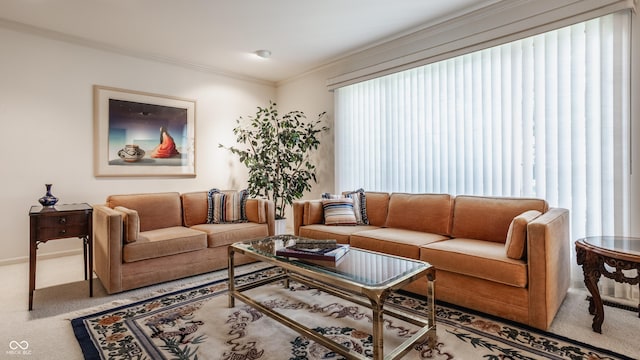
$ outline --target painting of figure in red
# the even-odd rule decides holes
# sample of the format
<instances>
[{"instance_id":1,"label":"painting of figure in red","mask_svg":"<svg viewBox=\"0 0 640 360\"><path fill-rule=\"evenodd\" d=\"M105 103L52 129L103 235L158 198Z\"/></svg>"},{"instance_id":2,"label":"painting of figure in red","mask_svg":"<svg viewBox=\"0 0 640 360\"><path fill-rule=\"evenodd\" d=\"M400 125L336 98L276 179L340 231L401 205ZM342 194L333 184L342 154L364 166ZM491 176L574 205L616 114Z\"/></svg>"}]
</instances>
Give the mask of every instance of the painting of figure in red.
<instances>
[{"instance_id":1,"label":"painting of figure in red","mask_svg":"<svg viewBox=\"0 0 640 360\"><path fill-rule=\"evenodd\" d=\"M160 143L153 150L150 155L153 158L162 158L179 157L180 153L176 147L175 141L164 126L160 127Z\"/></svg>"},{"instance_id":2,"label":"painting of figure in red","mask_svg":"<svg viewBox=\"0 0 640 360\"><path fill-rule=\"evenodd\" d=\"M109 99L109 164L113 166L174 166L178 167L186 165L188 160L186 155L188 148L187 130L188 126L187 119L187 109L160 105L120 100ZM134 147L139 150L133 155L129 155L126 150Z\"/></svg>"}]
</instances>

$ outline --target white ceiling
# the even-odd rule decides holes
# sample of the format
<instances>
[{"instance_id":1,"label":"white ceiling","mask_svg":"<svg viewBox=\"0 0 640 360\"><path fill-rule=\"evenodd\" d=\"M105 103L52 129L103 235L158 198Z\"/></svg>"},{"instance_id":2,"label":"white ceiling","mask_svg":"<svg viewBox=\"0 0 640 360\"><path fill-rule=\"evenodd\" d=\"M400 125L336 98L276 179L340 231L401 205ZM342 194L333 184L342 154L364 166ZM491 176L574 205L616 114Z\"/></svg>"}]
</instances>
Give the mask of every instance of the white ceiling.
<instances>
[{"instance_id":1,"label":"white ceiling","mask_svg":"<svg viewBox=\"0 0 640 360\"><path fill-rule=\"evenodd\" d=\"M196 67L209 71L272 82L283 81L330 63L346 55L476 9L498 0L209 0L0 0L0 26L33 31L84 44L154 59ZM257 58L252 52L259 49L272 50L272 57L267 60Z\"/></svg>"}]
</instances>

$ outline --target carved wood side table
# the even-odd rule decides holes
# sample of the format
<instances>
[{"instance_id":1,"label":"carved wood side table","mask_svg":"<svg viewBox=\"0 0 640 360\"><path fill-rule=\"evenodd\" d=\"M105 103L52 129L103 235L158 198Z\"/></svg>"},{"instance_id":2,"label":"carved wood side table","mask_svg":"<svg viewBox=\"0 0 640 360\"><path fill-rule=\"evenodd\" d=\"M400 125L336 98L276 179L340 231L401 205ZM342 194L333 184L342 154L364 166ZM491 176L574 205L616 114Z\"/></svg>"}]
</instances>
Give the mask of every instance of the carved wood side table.
<instances>
[{"instance_id":1,"label":"carved wood side table","mask_svg":"<svg viewBox=\"0 0 640 360\"><path fill-rule=\"evenodd\" d=\"M83 239L84 267L84 272L85 280L89 279L89 294L93 297L93 248L92 225L92 208L89 204L83 203L78 204L71 204L57 205L53 207L32 206L29 212L30 220L30 253L29 258L30 262L29 277L29 310L33 309L33 296L35 288L36 276L36 259L38 246L42 243L52 240L77 237Z\"/></svg>"},{"instance_id":2,"label":"carved wood side table","mask_svg":"<svg viewBox=\"0 0 640 360\"><path fill-rule=\"evenodd\" d=\"M604 320L604 313L603 304L598 286L598 282L601 275L617 282L638 285L640 281L640 238L636 238L616 236L595 236L580 239L575 242L578 264L582 265L585 285L592 295L589 302L589 311L594 317L592 324L593 331L601 333L601 327ZM636 270L636 277L630 277L622 271Z\"/></svg>"}]
</instances>

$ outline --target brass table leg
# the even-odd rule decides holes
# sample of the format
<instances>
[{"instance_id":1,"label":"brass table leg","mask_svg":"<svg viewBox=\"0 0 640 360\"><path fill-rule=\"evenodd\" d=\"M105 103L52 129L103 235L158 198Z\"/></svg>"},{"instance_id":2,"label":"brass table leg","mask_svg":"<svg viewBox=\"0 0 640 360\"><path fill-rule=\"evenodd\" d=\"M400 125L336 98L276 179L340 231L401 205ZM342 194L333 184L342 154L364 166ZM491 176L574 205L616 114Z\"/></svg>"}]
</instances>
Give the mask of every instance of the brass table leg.
<instances>
[{"instance_id":1,"label":"brass table leg","mask_svg":"<svg viewBox=\"0 0 640 360\"><path fill-rule=\"evenodd\" d=\"M383 329L383 306L381 302L377 301L371 300L372 309L373 313L372 323L373 351L373 359L378 360L382 360L384 357Z\"/></svg>"},{"instance_id":2,"label":"brass table leg","mask_svg":"<svg viewBox=\"0 0 640 360\"><path fill-rule=\"evenodd\" d=\"M228 250L228 307L232 309L235 305L235 298L233 294L235 291L235 286L234 263L234 251L232 247L229 247Z\"/></svg>"}]
</instances>

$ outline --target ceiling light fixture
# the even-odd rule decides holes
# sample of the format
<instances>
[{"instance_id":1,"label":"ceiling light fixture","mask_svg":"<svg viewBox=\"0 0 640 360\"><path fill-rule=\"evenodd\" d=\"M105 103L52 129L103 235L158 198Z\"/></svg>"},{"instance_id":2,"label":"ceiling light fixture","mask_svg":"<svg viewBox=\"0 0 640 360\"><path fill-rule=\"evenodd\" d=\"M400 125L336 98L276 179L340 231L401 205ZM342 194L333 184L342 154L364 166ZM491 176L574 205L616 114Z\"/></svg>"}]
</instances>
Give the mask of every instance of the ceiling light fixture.
<instances>
[{"instance_id":1,"label":"ceiling light fixture","mask_svg":"<svg viewBox=\"0 0 640 360\"><path fill-rule=\"evenodd\" d=\"M258 57L266 59L271 57L271 52L270 50L266 50L262 49L264 50L258 50L254 52Z\"/></svg>"}]
</instances>

